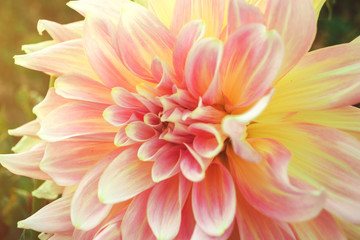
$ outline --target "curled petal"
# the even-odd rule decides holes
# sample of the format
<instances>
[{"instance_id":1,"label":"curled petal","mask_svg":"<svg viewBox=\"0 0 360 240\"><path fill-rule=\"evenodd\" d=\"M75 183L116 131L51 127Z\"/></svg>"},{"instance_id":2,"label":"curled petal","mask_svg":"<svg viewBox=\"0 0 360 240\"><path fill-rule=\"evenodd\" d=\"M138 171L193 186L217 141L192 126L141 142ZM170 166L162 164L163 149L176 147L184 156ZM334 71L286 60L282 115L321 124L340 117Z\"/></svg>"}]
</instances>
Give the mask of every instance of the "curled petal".
<instances>
[{"instance_id":1,"label":"curled petal","mask_svg":"<svg viewBox=\"0 0 360 240\"><path fill-rule=\"evenodd\" d=\"M81 21L63 25L52 21L44 20L40 20L39 19L37 27L38 31L42 36L43 31L47 31L52 38L53 39L57 42L62 42L70 40L77 39L81 37L81 28L83 24L83 22Z\"/></svg>"},{"instance_id":2,"label":"curled petal","mask_svg":"<svg viewBox=\"0 0 360 240\"><path fill-rule=\"evenodd\" d=\"M114 126L118 127L126 125L129 123L140 120L141 118L141 114L131 109L127 109L116 105L112 105L110 106L104 110L103 115L104 119L109 123Z\"/></svg>"},{"instance_id":3,"label":"curled petal","mask_svg":"<svg viewBox=\"0 0 360 240\"><path fill-rule=\"evenodd\" d=\"M132 146L125 150L120 154L110 163L101 176L99 183L98 195L101 202L106 204L110 204L128 200L154 185L151 175L152 162L143 162L137 159L138 146Z\"/></svg>"},{"instance_id":4,"label":"curled petal","mask_svg":"<svg viewBox=\"0 0 360 240\"><path fill-rule=\"evenodd\" d=\"M241 28L231 35L225 44L223 59L221 63L222 90L228 104L245 106L250 104L257 100L269 90L279 71L283 61L284 49L283 43L280 37L276 31L267 31L265 26L261 24L252 23Z\"/></svg>"},{"instance_id":5,"label":"curled petal","mask_svg":"<svg viewBox=\"0 0 360 240\"><path fill-rule=\"evenodd\" d=\"M191 181L196 182L203 180L205 176L205 172L208 167L212 161L212 158L205 158L200 156L194 149L187 145L186 144L187 149L181 155L181 159L180 166L182 173L185 177Z\"/></svg>"},{"instance_id":6,"label":"curled petal","mask_svg":"<svg viewBox=\"0 0 360 240\"><path fill-rule=\"evenodd\" d=\"M137 142L144 142L150 139L156 135L156 131L150 126L141 121L135 121L128 124L125 129L126 135L131 139Z\"/></svg>"},{"instance_id":7,"label":"curled petal","mask_svg":"<svg viewBox=\"0 0 360 240\"><path fill-rule=\"evenodd\" d=\"M213 236L222 236L231 225L233 222L235 216L236 206L236 197L234 184L230 173L221 165L216 163L211 165L207 170L205 177L201 182L194 183L192 191L192 203L195 219L198 226L207 234Z\"/></svg>"}]
</instances>

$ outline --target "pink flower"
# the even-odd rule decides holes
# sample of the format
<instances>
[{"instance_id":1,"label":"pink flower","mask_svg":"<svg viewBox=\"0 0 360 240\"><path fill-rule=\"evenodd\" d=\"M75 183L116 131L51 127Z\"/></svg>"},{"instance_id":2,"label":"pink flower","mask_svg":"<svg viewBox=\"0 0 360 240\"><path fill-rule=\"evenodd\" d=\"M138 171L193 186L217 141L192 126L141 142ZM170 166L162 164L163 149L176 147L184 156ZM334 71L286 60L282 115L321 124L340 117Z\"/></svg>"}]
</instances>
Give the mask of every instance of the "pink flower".
<instances>
[{"instance_id":1,"label":"pink flower","mask_svg":"<svg viewBox=\"0 0 360 240\"><path fill-rule=\"evenodd\" d=\"M34 229L45 233L40 237L54 239L197 239L342 239L360 236L360 169L360 110L350 106L360 101L360 40L307 53L316 34L316 15L324 1L297 0L194 0L144 1L147 8L126 0L82 0L70 2L69 6L85 16L85 21L66 25L43 20L39 22L39 31L45 30L53 37L54 41L24 47L28 54L14 57L17 64L56 76L55 87L50 89L43 102L34 108L37 119L9 132L16 136L25 136L18 145L19 153L0 157L0 163L14 173L34 178L52 181L65 188L56 187L56 195L62 190L62 196L20 223L19 227ZM42 188L51 191L52 182Z\"/></svg>"}]
</instances>

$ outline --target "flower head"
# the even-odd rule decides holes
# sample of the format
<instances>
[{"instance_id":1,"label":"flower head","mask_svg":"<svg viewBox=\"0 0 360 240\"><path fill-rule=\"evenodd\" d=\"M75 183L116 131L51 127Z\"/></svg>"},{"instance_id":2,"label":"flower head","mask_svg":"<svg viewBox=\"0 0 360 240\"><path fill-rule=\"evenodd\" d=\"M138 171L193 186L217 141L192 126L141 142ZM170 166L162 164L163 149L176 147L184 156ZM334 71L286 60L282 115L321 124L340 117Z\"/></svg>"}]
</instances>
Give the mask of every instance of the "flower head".
<instances>
[{"instance_id":1,"label":"flower head","mask_svg":"<svg viewBox=\"0 0 360 240\"><path fill-rule=\"evenodd\" d=\"M125 0L82 0L69 2L69 6L85 16L86 20L66 25L40 20L39 31L47 30L54 41L25 47L29 54L14 57L17 64L57 76L54 88L50 88L44 100L33 109L37 119L9 133L25 138L20 144L27 147L24 152L0 157L1 164L16 174L55 182L59 187L48 181L36 194L55 188L55 194L62 192L61 197L20 223L19 227L30 228L61 238L90 239L195 239L342 239L346 236L359 236L360 213L360 141L359 109L349 106L360 101L360 45L359 41L307 53L316 33L316 15L324 1L296 0L212 0L195 0L143 1L145 6Z\"/></svg>"}]
</instances>

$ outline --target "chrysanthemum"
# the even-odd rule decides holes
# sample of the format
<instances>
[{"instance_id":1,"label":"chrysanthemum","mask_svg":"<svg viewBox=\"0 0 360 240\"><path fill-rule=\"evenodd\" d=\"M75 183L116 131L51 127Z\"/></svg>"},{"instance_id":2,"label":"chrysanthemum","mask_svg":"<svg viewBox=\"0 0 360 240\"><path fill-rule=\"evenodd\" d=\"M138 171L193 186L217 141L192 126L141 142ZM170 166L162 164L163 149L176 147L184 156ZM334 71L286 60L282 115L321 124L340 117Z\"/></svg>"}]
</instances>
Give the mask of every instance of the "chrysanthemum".
<instances>
[{"instance_id":1,"label":"chrysanthemum","mask_svg":"<svg viewBox=\"0 0 360 240\"><path fill-rule=\"evenodd\" d=\"M48 181L34 194L40 196L49 191L62 196L20 223L19 227L43 231L42 238L59 239L245 239L358 239L360 235L360 192L360 111L352 105L360 101L360 40L307 53L315 37L317 15L324 0L168 0L144 0L142 5L125 0L83 0L69 2L69 6L85 16L84 21L63 25L43 20L39 21L39 32L45 30L53 37L52 41L24 47L28 54L14 57L17 64L56 76L55 87L50 89L44 100L33 109L37 119L11 131L11 135L24 136L16 149L20 153L0 156L1 164L16 174L55 182L59 187L52 191L54 183Z\"/></svg>"}]
</instances>

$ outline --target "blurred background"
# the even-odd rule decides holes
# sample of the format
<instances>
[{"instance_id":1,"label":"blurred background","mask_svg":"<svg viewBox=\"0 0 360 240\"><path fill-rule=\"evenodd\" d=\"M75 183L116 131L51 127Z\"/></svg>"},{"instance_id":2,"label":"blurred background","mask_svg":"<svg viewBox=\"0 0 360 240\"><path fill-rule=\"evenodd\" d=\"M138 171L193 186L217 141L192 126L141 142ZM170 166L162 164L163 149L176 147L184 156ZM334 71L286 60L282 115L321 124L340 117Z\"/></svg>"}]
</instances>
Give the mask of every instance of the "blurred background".
<instances>
[{"instance_id":1,"label":"blurred background","mask_svg":"<svg viewBox=\"0 0 360 240\"><path fill-rule=\"evenodd\" d=\"M32 108L44 97L49 85L49 77L42 73L30 70L14 65L12 56L23 53L20 45L40 42L51 38L45 33L41 37L37 32L36 28L38 19L45 19L65 23L81 20L81 16L66 6L67 0L0 0L0 153L10 153L12 147L20 139L9 136L7 131L33 119ZM8 240L33 238L29 233L16 228L16 222L27 217L45 202L40 202L34 207L31 195L34 185L40 184L30 179L13 175L0 166L0 240L4 239ZM318 33L312 49L348 42L360 35L360 0L329 0L321 12L318 24Z\"/></svg>"}]
</instances>

